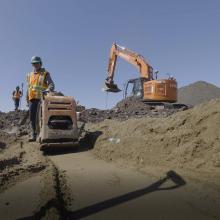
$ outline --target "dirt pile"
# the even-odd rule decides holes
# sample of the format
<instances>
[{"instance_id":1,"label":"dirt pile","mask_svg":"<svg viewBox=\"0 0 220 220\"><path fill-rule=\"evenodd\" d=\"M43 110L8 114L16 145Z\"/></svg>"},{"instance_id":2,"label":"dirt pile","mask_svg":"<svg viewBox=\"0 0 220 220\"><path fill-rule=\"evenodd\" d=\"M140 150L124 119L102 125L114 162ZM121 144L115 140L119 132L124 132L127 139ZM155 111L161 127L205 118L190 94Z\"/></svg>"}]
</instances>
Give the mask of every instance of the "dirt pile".
<instances>
[{"instance_id":1,"label":"dirt pile","mask_svg":"<svg viewBox=\"0 0 220 220\"><path fill-rule=\"evenodd\" d=\"M0 131L0 154L2 150L6 149L7 145L8 144L12 143L16 141L16 137L7 133L3 131Z\"/></svg>"},{"instance_id":2,"label":"dirt pile","mask_svg":"<svg viewBox=\"0 0 220 220\"><path fill-rule=\"evenodd\" d=\"M208 104L202 104L197 106L192 109L172 115L166 118L153 118L131 119L121 122L113 120L106 120L98 124L88 124L87 127L90 131L100 131L101 135L99 136L95 145L94 152L97 157L110 161L113 160L121 160L134 163L139 166L165 166L195 169L209 168L208 170L220 168L220 134L219 130L220 124L220 113L219 109L220 103L220 99L210 101Z\"/></svg>"},{"instance_id":3,"label":"dirt pile","mask_svg":"<svg viewBox=\"0 0 220 220\"><path fill-rule=\"evenodd\" d=\"M85 110L81 113L80 120L86 122L100 122L106 119L114 119L123 121L129 118L153 117L167 117L179 111L185 110L183 109L185 108L176 109L172 109L172 108L168 109L154 106L150 106L146 104L139 100L132 98L128 98L120 102L113 108L109 110L101 110L94 108Z\"/></svg>"},{"instance_id":4,"label":"dirt pile","mask_svg":"<svg viewBox=\"0 0 220 220\"><path fill-rule=\"evenodd\" d=\"M24 110L20 111L12 111L7 113L1 112L0 113L0 129L6 133L13 135L15 134L18 136L20 136L27 135L29 131L29 125L28 116L28 112Z\"/></svg>"},{"instance_id":5,"label":"dirt pile","mask_svg":"<svg viewBox=\"0 0 220 220\"><path fill-rule=\"evenodd\" d=\"M21 173L29 172L28 169L32 172L32 168L40 167L39 166L40 163L34 163L33 156L31 164L27 164L27 155L23 147L23 140L19 139L19 136L21 136L21 131L24 131L22 127L19 127L20 123L20 119L22 119L26 114L25 110L20 112L0 113L1 128L0 133L0 192L5 187L7 188L8 183L14 178L16 179ZM24 124L24 128L28 131L28 126Z\"/></svg>"},{"instance_id":6,"label":"dirt pile","mask_svg":"<svg viewBox=\"0 0 220 220\"><path fill-rule=\"evenodd\" d=\"M16 165L20 165L21 164L24 153L23 149L18 140L19 135L20 136L25 135L28 133L28 122L27 122L22 126L20 126L20 120L24 118L27 114L28 113L24 111L20 111L18 112L14 112L4 113L0 112L0 166L0 173L1 171L0 180L0 187L3 183L4 175L7 176L8 168ZM6 170L6 174L4 174L5 168Z\"/></svg>"},{"instance_id":7,"label":"dirt pile","mask_svg":"<svg viewBox=\"0 0 220 220\"><path fill-rule=\"evenodd\" d=\"M187 86L180 88L178 92L178 102L192 105L196 105L210 100L216 98L220 98L220 88L215 86L215 85L202 81L197 81L199 82L196 82Z\"/></svg>"},{"instance_id":8,"label":"dirt pile","mask_svg":"<svg viewBox=\"0 0 220 220\"><path fill-rule=\"evenodd\" d=\"M45 169L46 165L46 163L41 161L39 158L40 153L39 149L34 149L29 146L24 146L24 144L22 140L15 140L17 141L6 144L4 149L0 152L0 193L10 186L12 184L22 177L36 173L41 171Z\"/></svg>"}]
</instances>

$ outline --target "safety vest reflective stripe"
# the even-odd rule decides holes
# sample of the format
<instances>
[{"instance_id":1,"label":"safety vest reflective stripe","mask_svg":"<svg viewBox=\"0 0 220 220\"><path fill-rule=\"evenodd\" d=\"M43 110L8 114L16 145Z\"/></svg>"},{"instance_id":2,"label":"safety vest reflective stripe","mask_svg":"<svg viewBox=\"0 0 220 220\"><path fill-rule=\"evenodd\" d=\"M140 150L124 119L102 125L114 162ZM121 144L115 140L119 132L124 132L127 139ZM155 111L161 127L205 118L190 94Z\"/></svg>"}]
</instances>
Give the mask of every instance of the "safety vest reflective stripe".
<instances>
[{"instance_id":1,"label":"safety vest reflective stripe","mask_svg":"<svg viewBox=\"0 0 220 220\"><path fill-rule=\"evenodd\" d=\"M42 86L30 86L29 89L33 90L37 90L42 91L43 88L44 90L44 87Z\"/></svg>"},{"instance_id":2,"label":"safety vest reflective stripe","mask_svg":"<svg viewBox=\"0 0 220 220\"><path fill-rule=\"evenodd\" d=\"M33 72L28 75L29 93L28 91L29 99L29 100L36 99L41 99L42 95L42 91L46 90L48 86L46 83L46 79L47 73L45 70L45 72L33 73Z\"/></svg>"},{"instance_id":3,"label":"safety vest reflective stripe","mask_svg":"<svg viewBox=\"0 0 220 220\"><path fill-rule=\"evenodd\" d=\"M40 75L38 84L40 85L38 86L43 86L46 76L46 72L42 75Z\"/></svg>"}]
</instances>

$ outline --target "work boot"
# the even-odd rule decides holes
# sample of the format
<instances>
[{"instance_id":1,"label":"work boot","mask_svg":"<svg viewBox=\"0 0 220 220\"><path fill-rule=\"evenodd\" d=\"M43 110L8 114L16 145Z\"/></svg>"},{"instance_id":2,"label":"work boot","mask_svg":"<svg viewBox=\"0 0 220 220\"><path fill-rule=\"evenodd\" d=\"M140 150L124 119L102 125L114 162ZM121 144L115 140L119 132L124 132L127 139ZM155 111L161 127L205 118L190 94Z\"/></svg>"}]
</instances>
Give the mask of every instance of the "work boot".
<instances>
[{"instance_id":1,"label":"work boot","mask_svg":"<svg viewBox=\"0 0 220 220\"><path fill-rule=\"evenodd\" d=\"M35 142L36 140L36 133L34 132L33 131L29 139L29 142Z\"/></svg>"}]
</instances>

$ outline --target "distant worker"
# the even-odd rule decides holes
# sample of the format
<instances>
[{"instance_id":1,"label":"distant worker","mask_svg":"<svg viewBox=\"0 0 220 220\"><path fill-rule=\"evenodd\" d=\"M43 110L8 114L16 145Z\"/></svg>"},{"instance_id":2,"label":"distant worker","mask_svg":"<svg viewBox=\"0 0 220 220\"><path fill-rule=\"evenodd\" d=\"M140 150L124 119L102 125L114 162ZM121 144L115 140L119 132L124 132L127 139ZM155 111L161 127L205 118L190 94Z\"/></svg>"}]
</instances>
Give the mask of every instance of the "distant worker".
<instances>
[{"instance_id":1,"label":"distant worker","mask_svg":"<svg viewBox=\"0 0 220 220\"><path fill-rule=\"evenodd\" d=\"M35 56L31 58L31 63L33 67L33 71L27 75L27 84L28 88L27 93L27 101L29 108L29 114L31 126L31 136L28 142L32 142L36 141L36 135L37 137L36 130L36 119L38 106L43 95L44 90L45 91L54 91L54 84L49 72L42 67L42 61L40 57Z\"/></svg>"},{"instance_id":2,"label":"distant worker","mask_svg":"<svg viewBox=\"0 0 220 220\"><path fill-rule=\"evenodd\" d=\"M15 110L16 112L18 109L20 104L20 100L23 94L22 95L22 91L20 91L20 87L18 86L17 85L16 90L13 91L12 98L14 100Z\"/></svg>"}]
</instances>

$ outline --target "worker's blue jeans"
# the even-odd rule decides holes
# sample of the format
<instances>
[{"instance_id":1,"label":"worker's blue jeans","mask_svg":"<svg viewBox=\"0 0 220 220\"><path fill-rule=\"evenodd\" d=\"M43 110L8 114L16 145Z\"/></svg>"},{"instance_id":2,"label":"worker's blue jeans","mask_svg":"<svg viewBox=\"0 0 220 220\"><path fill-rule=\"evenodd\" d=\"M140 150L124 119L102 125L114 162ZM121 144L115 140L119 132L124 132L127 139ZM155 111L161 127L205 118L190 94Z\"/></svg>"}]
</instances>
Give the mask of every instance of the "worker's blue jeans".
<instances>
[{"instance_id":1,"label":"worker's blue jeans","mask_svg":"<svg viewBox=\"0 0 220 220\"><path fill-rule=\"evenodd\" d=\"M16 110L18 110L19 107L20 99L16 98L14 99L15 109Z\"/></svg>"},{"instance_id":2,"label":"worker's blue jeans","mask_svg":"<svg viewBox=\"0 0 220 220\"><path fill-rule=\"evenodd\" d=\"M36 99L33 99L29 101L29 114L31 125L33 135L36 135L36 119L38 107L39 103L40 105L40 100Z\"/></svg>"}]
</instances>

